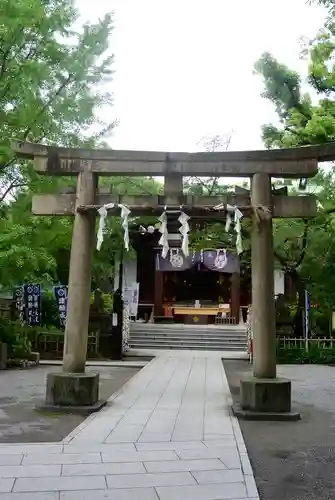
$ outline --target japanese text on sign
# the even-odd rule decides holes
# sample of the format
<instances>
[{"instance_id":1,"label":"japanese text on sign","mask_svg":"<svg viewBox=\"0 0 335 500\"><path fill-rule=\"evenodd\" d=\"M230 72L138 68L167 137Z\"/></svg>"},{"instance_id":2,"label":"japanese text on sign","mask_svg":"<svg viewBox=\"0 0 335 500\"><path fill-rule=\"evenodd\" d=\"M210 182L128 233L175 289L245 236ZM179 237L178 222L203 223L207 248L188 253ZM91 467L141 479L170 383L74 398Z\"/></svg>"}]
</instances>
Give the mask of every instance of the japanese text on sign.
<instances>
[{"instance_id":1,"label":"japanese text on sign","mask_svg":"<svg viewBox=\"0 0 335 500\"><path fill-rule=\"evenodd\" d=\"M65 285L62 285L54 287L54 292L56 300L59 313L60 324L64 327L66 323L67 307L67 286Z\"/></svg>"},{"instance_id":2,"label":"japanese text on sign","mask_svg":"<svg viewBox=\"0 0 335 500\"><path fill-rule=\"evenodd\" d=\"M23 290L24 299L25 315L26 322L30 325L39 325L41 322L41 286L38 284L27 284L29 285L24 285Z\"/></svg>"}]
</instances>

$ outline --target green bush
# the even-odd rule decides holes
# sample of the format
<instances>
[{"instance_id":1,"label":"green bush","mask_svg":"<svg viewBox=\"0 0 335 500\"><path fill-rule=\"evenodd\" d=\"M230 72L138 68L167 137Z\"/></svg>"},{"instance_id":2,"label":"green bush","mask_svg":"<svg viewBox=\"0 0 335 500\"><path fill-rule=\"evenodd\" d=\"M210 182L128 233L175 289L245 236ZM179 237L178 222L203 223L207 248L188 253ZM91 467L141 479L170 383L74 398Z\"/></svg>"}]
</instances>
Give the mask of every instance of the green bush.
<instances>
[{"instance_id":1,"label":"green bush","mask_svg":"<svg viewBox=\"0 0 335 500\"><path fill-rule=\"evenodd\" d=\"M60 328L60 324L59 313L56 300L54 294L52 290L44 290L41 296L41 325L50 328Z\"/></svg>"},{"instance_id":2,"label":"green bush","mask_svg":"<svg viewBox=\"0 0 335 500\"><path fill-rule=\"evenodd\" d=\"M104 312L106 313L110 313L110 315L113 311L113 296L109 293L103 293L102 296L104 307Z\"/></svg>"},{"instance_id":3,"label":"green bush","mask_svg":"<svg viewBox=\"0 0 335 500\"><path fill-rule=\"evenodd\" d=\"M34 335L33 329L30 327L22 326L20 322L16 321L11 321L0 317L0 342L8 344L9 355L10 357L19 358L24 358L31 353L31 341L28 335ZM29 327L31 330L29 331Z\"/></svg>"},{"instance_id":4,"label":"green bush","mask_svg":"<svg viewBox=\"0 0 335 500\"><path fill-rule=\"evenodd\" d=\"M315 343L309 346L308 352L304 347L299 347L295 346L291 347L280 348L277 345L277 362L284 364L335 364L335 348L331 348L327 349L318 347Z\"/></svg>"},{"instance_id":5,"label":"green bush","mask_svg":"<svg viewBox=\"0 0 335 500\"><path fill-rule=\"evenodd\" d=\"M113 294L109 293L100 292L99 301L99 310L95 312L99 312L102 313L111 314L113 311ZM91 292L90 302L92 309L94 309L96 296L95 298L95 292Z\"/></svg>"}]
</instances>

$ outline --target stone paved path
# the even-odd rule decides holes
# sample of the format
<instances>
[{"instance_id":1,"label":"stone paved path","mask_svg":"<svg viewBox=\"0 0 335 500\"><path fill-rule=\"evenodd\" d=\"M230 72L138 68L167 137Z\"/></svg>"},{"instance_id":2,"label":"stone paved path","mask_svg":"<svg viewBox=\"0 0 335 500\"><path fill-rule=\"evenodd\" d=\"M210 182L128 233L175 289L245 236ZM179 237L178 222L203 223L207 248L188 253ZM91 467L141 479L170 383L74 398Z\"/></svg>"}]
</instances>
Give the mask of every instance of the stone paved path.
<instances>
[{"instance_id":1,"label":"stone paved path","mask_svg":"<svg viewBox=\"0 0 335 500\"><path fill-rule=\"evenodd\" d=\"M237 419L230 414L230 394L226 377L219 354L201 352L163 352L127 383L119 393L110 399L109 404L100 412L88 418L61 443L0 446L0 500L7 500L197 500L255 500L259 498L247 453Z\"/></svg>"}]
</instances>

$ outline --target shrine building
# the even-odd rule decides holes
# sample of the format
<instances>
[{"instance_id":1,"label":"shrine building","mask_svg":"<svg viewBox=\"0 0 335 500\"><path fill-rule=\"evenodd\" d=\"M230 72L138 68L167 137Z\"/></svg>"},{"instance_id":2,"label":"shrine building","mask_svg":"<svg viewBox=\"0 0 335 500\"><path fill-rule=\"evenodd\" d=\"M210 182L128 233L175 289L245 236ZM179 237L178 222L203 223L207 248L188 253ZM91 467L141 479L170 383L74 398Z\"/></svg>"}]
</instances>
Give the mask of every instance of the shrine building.
<instances>
[{"instance_id":1,"label":"shrine building","mask_svg":"<svg viewBox=\"0 0 335 500\"><path fill-rule=\"evenodd\" d=\"M160 234L158 230L142 232L138 229L130 233L131 242L135 252L135 258L127 258L128 253L124 251L122 264L123 272L122 281L123 289L131 287L133 283L139 283L139 302L137 319L143 321L167 321L175 323L196 324L237 324L246 319L247 309L251 302L251 273L249 267L240 263L240 259L235 252L228 251L222 248L206 248L195 251L190 248L189 256L185 257L180 246L181 238L180 234L169 234L169 250L166 257L162 258L162 249L159 243ZM285 292L286 286L285 274L277 268L274 272L275 295ZM115 290L119 285L119 274L116 274L114 285Z\"/></svg>"}]
</instances>

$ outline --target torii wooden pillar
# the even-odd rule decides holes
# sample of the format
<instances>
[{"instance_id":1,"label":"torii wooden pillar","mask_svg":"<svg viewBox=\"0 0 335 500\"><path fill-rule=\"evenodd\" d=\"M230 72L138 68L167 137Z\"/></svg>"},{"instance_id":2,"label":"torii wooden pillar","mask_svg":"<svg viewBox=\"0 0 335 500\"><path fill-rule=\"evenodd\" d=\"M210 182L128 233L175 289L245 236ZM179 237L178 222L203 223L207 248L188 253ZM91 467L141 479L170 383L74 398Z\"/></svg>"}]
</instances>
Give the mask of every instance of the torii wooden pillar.
<instances>
[{"instance_id":1,"label":"torii wooden pillar","mask_svg":"<svg viewBox=\"0 0 335 500\"><path fill-rule=\"evenodd\" d=\"M98 389L97 380L86 382L89 375L85 373L90 288L91 282L91 263L94 241L94 219L100 206L112 202L125 204L131 209L132 215L161 214L165 205L178 209L182 204L189 216L213 217L210 209L220 203L238 206L242 211L247 207L261 205L268 207L272 217L312 217L316 214L316 199L312 196L284 196L271 194L271 177L312 177L317 173L318 161L335 160L335 143L317 146L266 151L196 153L172 153L58 148L15 141L12 147L18 156L34 160L35 171L45 175L77 176L77 194L43 195L34 196L32 210L35 215L75 215L70 267L68 308L63 365L63 374L50 375L48 382L47 402L70 406L96 404L98 399ZM252 259L253 334L254 338L254 378L241 382L242 412L245 416L250 413L259 418L259 414L279 413L291 416L290 383L276 378L275 324L273 278L273 251L272 218L259 221L253 215ZM168 192L167 188L164 196L117 196L96 192L97 178L101 176L135 176L140 175L165 176L168 185L178 180L179 188ZM251 177L251 197L248 193L213 197L195 197L183 196L179 190L183 176ZM87 395L86 399L77 394L84 388ZM225 217L225 212L216 212L215 217Z\"/></svg>"}]
</instances>

